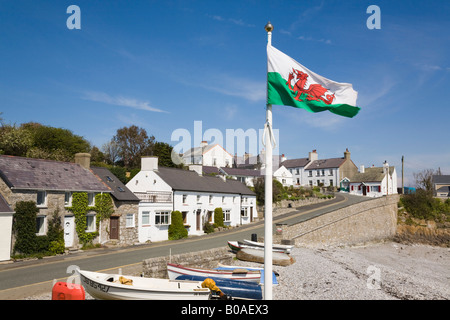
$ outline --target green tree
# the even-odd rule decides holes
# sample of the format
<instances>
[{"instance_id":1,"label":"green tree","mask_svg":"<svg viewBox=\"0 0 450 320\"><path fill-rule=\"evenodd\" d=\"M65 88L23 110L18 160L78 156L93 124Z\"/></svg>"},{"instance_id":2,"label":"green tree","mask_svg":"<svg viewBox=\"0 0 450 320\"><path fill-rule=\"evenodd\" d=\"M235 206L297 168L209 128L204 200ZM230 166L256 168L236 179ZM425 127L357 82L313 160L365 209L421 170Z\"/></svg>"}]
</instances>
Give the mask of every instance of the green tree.
<instances>
[{"instance_id":1,"label":"green tree","mask_svg":"<svg viewBox=\"0 0 450 320\"><path fill-rule=\"evenodd\" d=\"M220 207L216 208L215 207L214 214L214 224L218 227L224 227L224 220L223 209Z\"/></svg>"},{"instance_id":2,"label":"green tree","mask_svg":"<svg viewBox=\"0 0 450 320\"><path fill-rule=\"evenodd\" d=\"M179 167L181 166L174 163L173 164L172 157L172 153L173 147L166 143L162 142L155 142L153 146L153 155L158 157L158 164L159 166L168 167Z\"/></svg>"},{"instance_id":3,"label":"green tree","mask_svg":"<svg viewBox=\"0 0 450 320\"><path fill-rule=\"evenodd\" d=\"M169 240L176 240L188 237L188 232L184 225L182 215L183 214L179 211L173 211L171 214L171 224L169 225L168 234Z\"/></svg>"},{"instance_id":4,"label":"green tree","mask_svg":"<svg viewBox=\"0 0 450 320\"><path fill-rule=\"evenodd\" d=\"M115 142L119 150L119 154L126 168L135 168L140 166L141 157L147 155L151 155L153 151L153 147L155 139L155 136L148 136L146 130L142 128L133 125L129 127L125 127L118 129L116 134L113 138L114 144Z\"/></svg>"}]
</instances>

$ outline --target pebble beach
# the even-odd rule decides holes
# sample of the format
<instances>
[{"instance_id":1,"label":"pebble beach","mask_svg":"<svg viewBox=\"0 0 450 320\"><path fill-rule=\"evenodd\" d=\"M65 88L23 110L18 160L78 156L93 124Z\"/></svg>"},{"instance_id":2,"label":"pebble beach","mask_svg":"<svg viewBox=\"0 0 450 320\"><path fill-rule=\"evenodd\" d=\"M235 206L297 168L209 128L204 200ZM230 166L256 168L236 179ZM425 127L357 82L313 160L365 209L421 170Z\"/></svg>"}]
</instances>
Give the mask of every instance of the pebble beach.
<instances>
[{"instance_id":1,"label":"pebble beach","mask_svg":"<svg viewBox=\"0 0 450 320\"><path fill-rule=\"evenodd\" d=\"M446 300L450 299L450 248L439 247L424 245L408 245L391 242L383 242L354 247L335 247L315 249L309 248L294 248L291 256L296 260L291 266L283 267L274 265L273 269L279 273L278 281L279 285L273 286L273 300L280 300ZM51 300L51 293L41 295L26 297L25 300ZM234 264L245 266L262 266L261 264L251 263L237 260ZM85 299L93 299L87 294Z\"/></svg>"}]
</instances>

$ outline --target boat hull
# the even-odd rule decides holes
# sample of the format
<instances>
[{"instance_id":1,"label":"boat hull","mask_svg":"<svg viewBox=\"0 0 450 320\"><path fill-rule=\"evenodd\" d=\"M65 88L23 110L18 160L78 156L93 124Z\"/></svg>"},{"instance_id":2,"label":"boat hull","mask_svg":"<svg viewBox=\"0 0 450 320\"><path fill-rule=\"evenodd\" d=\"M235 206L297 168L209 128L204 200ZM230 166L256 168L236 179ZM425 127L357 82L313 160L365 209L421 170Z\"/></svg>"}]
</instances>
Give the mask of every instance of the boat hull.
<instances>
[{"instance_id":1,"label":"boat hull","mask_svg":"<svg viewBox=\"0 0 450 320\"><path fill-rule=\"evenodd\" d=\"M201 282L195 281L172 281L167 279L145 278L125 276L128 279L133 280L133 285L129 285L116 283L120 275L108 274L79 270L81 283L85 289L93 298L103 300L206 300L210 298L210 290L206 288L201 288Z\"/></svg>"},{"instance_id":2,"label":"boat hull","mask_svg":"<svg viewBox=\"0 0 450 320\"><path fill-rule=\"evenodd\" d=\"M261 275L260 271L248 270L241 270L241 272L234 270L213 270L187 267L180 265L168 263L167 267L169 278L175 280L178 276L185 275L189 275L209 277L214 277L226 279L245 281L255 282L259 283L261 279Z\"/></svg>"},{"instance_id":3,"label":"boat hull","mask_svg":"<svg viewBox=\"0 0 450 320\"><path fill-rule=\"evenodd\" d=\"M274 252L280 252L290 254L294 246L293 245L289 245L273 244L272 247ZM244 239L243 242L243 244L252 248L252 249L256 249L261 248L259 249L264 249L264 243L256 242Z\"/></svg>"},{"instance_id":4,"label":"boat hull","mask_svg":"<svg viewBox=\"0 0 450 320\"><path fill-rule=\"evenodd\" d=\"M209 277L190 275L182 275L177 277L177 280L182 280L203 281L208 278L213 280L218 288L225 294L233 299L256 300L260 300L263 298L262 291L262 287L256 283L252 282L226 279L214 277Z\"/></svg>"}]
</instances>

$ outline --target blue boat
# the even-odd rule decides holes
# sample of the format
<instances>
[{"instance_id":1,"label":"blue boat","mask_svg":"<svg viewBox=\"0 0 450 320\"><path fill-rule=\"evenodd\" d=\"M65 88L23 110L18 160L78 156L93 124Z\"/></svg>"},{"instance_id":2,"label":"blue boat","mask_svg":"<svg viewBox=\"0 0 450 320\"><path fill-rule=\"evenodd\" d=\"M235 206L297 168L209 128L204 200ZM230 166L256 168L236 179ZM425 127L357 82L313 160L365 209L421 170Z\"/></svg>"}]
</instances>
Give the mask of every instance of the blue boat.
<instances>
[{"instance_id":1,"label":"blue boat","mask_svg":"<svg viewBox=\"0 0 450 320\"><path fill-rule=\"evenodd\" d=\"M214 277L207 277L191 275L180 275L175 279L179 280L203 281L208 278L214 280L217 286L222 292L228 296L230 296L234 299L262 300L263 298L261 285L253 282L234 280L220 278Z\"/></svg>"}]
</instances>

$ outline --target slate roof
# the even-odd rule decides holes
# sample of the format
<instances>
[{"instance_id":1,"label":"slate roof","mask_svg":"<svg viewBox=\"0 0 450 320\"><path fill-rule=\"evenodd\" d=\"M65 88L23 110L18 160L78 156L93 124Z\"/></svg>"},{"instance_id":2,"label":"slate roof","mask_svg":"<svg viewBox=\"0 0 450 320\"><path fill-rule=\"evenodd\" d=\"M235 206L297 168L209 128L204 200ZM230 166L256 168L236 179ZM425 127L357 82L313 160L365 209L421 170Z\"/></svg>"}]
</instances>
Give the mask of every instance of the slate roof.
<instances>
[{"instance_id":1,"label":"slate roof","mask_svg":"<svg viewBox=\"0 0 450 320\"><path fill-rule=\"evenodd\" d=\"M112 191L99 180L90 171L85 169L78 164L66 162L2 155L0 155L0 176L10 188L16 189L66 191L106 192Z\"/></svg>"},{"instance_id":2,"label":"slate roof","mask_svg":"<svg viewBox=\"0 0 450 320\"><path fill-rule=\"evenodd\" d=\"M433 183L438 184L450 184L450 175L432 175L432 179Z\"/></svg>"},{"instance_id":3,"label":"slate roof","mask_svg":"<svg viewBox=\"0 0 450 320\"><path fill-rule=\"evenodd\" d=\"M4 198L0 193L0 213L9 213L13 212L13 211Z\"/></svg>"},{"instance_id":4,"label":"slate roof","mask_svg":"<svg viewBox=\"0 0 450 320\"><path fill-rule=\"evenodd\" d=\"M334 168L338 168L345 162L345 158L330 158L328 159L316 160L310 163L305 169L312 170L317 169Z\"/></svg>"},{"instance_id":5,"label":"slate roof","mask_svg":"<svg viewBox=\"0 0 450 320\"><path fill-rule=\"evenodd\" d=\"M385 176L383 172L383 167L372 167L368 168L365 168L364 173L359 172L354 175L351 180L352 183L359 182L381 182ZM391 166L389 168L389 173L393 175L394 168L395 167Z\"/></svg>"},{"instance_id":6,"label":"slate roof","mask_svg":"<svg viewBox=\"0 0 450 320\"><path fill-rule=\"evenodd\" d=\"M224 172L228 175L233 176L261 176L261 174L260 170L251 169L231 168L225 167L221 167L220 170Z\"/></svg>"},{"instance_id":7,"label":"slate roof","mask_svg":"<svg viewBox=\"0 0 450 320\"><path fill-rule=\"evenodd\" d=\"M106 168L102 167L91 167L91 171L107 186L111 189L111 194L116 200L123 201L140 201L138 197L127 188L115 175L111 173L111 171Z\"/></svg>"},{"instance_id":8,"label":"slate roof","mask_svg":"<svg viewBox=\"0 0 450 320\"><path fill-rule=\"evenodd\" d=\"M282 165L287 168L291 168L304 167L308 164L309 160L308 158L299 158L297 159L291 159L283 161L281 164Z\"/></svg>"},{"instance_id":9,"label":"slate roof","mask_svg":"<svg viewBox=\"0 0 450 320\"><path fill-rule=\"evenodd\" d=\"M179 169L163 167L159 167L157 171L154 171L168 184L169 184L174 191L193 191L200 192L221 193L225 193L249 195L255 195L255 193L248 188L242 183L236 180L231 180L223 181L222 178L209 176L200 176L197 172Z\"/></svg>"}]
</instances>

